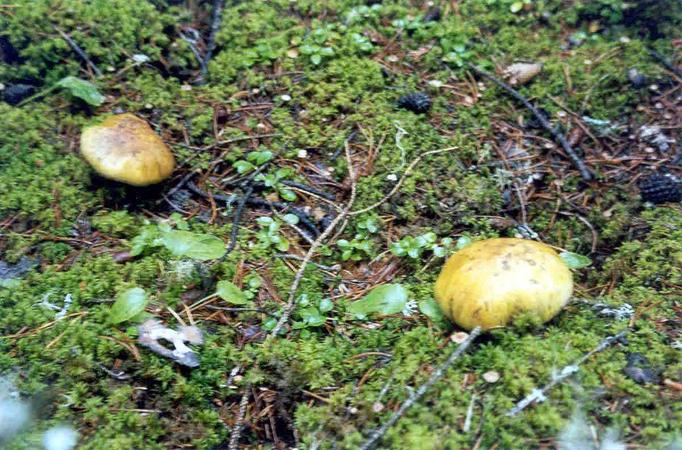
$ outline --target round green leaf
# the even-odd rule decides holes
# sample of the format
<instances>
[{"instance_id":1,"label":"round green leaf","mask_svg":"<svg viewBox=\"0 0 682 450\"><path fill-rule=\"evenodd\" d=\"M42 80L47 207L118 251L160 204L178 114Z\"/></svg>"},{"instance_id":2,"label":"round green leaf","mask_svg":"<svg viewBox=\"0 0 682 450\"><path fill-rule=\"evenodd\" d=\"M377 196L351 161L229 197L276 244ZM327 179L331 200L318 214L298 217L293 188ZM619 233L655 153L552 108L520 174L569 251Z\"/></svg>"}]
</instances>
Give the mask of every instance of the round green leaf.
<instances>
[{"instance_id":1,"label":"round green leaf","mask_svg":"<svg viewBox=\"0 0 682 450\"><path fill-rule=\"evenodd\" d=\"M136 288L129 289L118 294L115 301L110 310L109 315L110 320L114 325L130 319L142 312L145 308L148 302L148 298L146 292L141 288Z\"/></svg>"},{"instance_id":2,"label":"round green leaf","mask_svg":"<svg viewBox=\"0 0 682 450\"><path fill-rule=\"evenodd\" d=\"M319 306L319 311L323 313L328 312L332 310L334 305L331 299L327 298L325 298L320 301Z\"/></svg>"}]
</instances>

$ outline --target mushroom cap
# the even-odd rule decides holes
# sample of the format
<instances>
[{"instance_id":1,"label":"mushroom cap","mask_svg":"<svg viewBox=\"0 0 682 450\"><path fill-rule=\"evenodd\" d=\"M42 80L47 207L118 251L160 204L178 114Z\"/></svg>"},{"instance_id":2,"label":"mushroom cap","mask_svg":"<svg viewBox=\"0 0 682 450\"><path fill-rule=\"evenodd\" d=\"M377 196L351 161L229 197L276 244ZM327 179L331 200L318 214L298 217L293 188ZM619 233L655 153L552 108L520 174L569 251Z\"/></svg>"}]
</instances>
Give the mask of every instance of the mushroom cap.
<instances>
[{"instance_id":1,"label":"mushroom cap","mask_svg":"<svg viewBox=\"0 0 682 450\"><path fill-rule=\"evenodd\" d=\"M510 238L497 238L475 242L457 252L448 259L435 284L435 297L446 316L463 328L470 329L479 326L483 329L502 327L511 322L516 314L523 312L536 314L544 323L554 317L568 301L573 291L572 273L551 247L534 241Z\"/></svg>"},{"instance_id":2,"label":"mushroom cap","mask_svg":"<svg viewBox=\"0 0 682 450\"><path fill-rule=\"evenodd\" d=\"M91 166L103 177L135 186L145 186L158 183L170 176L174 169L175 161L172 153L159 136L156 135L147 122L130 113L126 113L107 118L99 125L89 127L84 130L81 137L81 153Z\"/></svg>"}]
</instances>

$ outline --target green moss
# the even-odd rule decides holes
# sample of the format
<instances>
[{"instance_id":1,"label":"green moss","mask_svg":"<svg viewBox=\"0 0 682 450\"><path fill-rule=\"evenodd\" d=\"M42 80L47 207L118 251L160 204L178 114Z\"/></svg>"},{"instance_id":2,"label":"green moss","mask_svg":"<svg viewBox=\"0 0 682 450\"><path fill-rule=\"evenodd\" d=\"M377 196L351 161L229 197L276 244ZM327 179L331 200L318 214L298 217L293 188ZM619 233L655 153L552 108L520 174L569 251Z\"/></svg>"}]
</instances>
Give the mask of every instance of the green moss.
<instances>
[{"instance_id":1,"label":"green moss","mask_svg":"<svg viewBox=\"0 0 682 450\"><path fill-rule=\"evenodd\" d=\"M456 10L444 5L440 22L423 23L426 8L405 0L369 7L355 0L252 1L227 4L205 84L191 83L199 64L181 33L196 27L206 40L211 2L195 2L191 10L162 1L19 1L0 16L0 27L23 59L0 67L0 81L6 85L20 81L48 86L67 74L88 78L82 63L52 25L69 34L105 73L94 80L108 100L100 109L87 109L56 91L18 108L0 102L4 131L0 139L0 250L4 261L17 262L23 254L41 258L41 265L11 288L0 288L0 373L21 372L17 385L26 397L46 398L46 407L35 427L8 446L13 449L36 448L42 431L55 423L71 423L80 430L83 449L214 448L227 442L243 389L249 382L260 403L250 410L242 444L265 445L270 410L279 436L293 446L292 423L306 448L355 448L448 356L450 327L439 328L419 313L357 321L345 312L351 300L382 276L405 285L417 302L429 299L441 259L402 260L391 256L385 243L432 230L440 237L513 235L517 213L504 202L509 182L499 171L500 124L529 114L488 82L479 85L455 62L442 61L450 53L494 71L517 59L543 62L543 73L519 91L555 115L563 106L578 114L621 123L622 117L641 123L636 106L650 95L630 88L625 74L631 66L655 80L665 75L646 55L645 47L664 43L634 38L626 45L618 40L626 23L589 33L593 4L547 0L512 15L509 1L460 1ZM659 448L674 440L682 416L671 391L660 385L638 385L623 373L629 351L643 353L667 378L678 379L682 365L674 347L682 262L682 211L673 205L644 209L627 186L582 186L577 179L556 179L550 172L536 186L538 190L559 188L566 200L584 192L594 207L580 216L558 214L556 204L537 195L527 203L527 222L546 242L585 254L592 252L593 227L597 238L593 266L576 273L579 296L614 305L629 303L638 311L627 340L589 358L572 379L553 388L545 401L511 418L504 411L627 324L599 316L587 302L573 303L546 326L525 317L515 327L486 334L386 435L383 448L532 448L551 443L579 407L598 428L618 427L629 444ZM191 170L219 167L209 181L216 186L233 175L232 164L254 150L270 150L278 157L263 173L295 167L290 179L313 184L322 177L339 204L348 199L344 143L348 138L358 174L355 210L373 204L391 191L411 160L432 149L453 148L421 160L393 198L373 212L381 228L370 237L375 248L336 272L310 265L298 290L312 305L331 298L324 325L293 330L287 336L264 342L265 324L280 313L299 262L278 258L274 249L259 244L254 218L270 212L249 210L242 220L237 247L224 261L199 263L174 258L166 249L153 249L130 261L115 262L111 255L127 249L147 219L169 216L156 195L174 184L134 193L92 180L90 170L77 154L79 129L119 109L143 116L172 147L179 163L178 178ZM135 343L134 322L112 327L107 314L117 292L136 285L150 293L149 310L174 327L170 308L189 321L184 307L213 292L216 280L231 280L254 292L245 312L197 308L192 317L207 335L198 369L183 369ZM190 201L190 230L230 239L232 211L219 201L216 221ZM425 116L397 108L396 99L411 91L428 91L434 103ZM55 321L55 311L38 304L47 296L59 308L68 294L73 299L66 318ZM280 232L291 242L290 253L303 254L309 245L285 225ZM276 138L211 145L237 137L262 134L264 127L278 134ZM305 44L331 48L318 64L300 49ZM320 251L318 261L330 266L340 263L335 246ZM582 30L587 37L582 45L561 50L569 35ZM352 217L342 236L352 240L365 217ZM131 378L121 381L110 377L101 367L122 369ZM501 374L498 383L486 383L482 376L491 369ZM475 395L470 429L464 431L464 419ZM133 65L132 55L149 55L150 64ZM318 204L302 193L297 206ZM261 287L247 287L251 278L259 278ZM227 378L240 365L242 378ZM234 306L215 298L210 306ZM295 159L302 148L309 159Z\"/></svg>"}]
</instances>

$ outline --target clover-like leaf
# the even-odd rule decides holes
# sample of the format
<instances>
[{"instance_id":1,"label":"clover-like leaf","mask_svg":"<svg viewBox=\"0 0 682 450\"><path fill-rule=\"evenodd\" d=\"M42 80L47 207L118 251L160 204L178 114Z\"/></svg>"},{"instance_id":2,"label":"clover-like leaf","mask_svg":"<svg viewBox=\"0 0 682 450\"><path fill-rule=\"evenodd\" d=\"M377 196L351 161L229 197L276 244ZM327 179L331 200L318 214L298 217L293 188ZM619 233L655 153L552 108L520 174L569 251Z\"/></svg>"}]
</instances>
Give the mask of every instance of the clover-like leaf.
<instances>
[{"instance_id":1,"label":"clover-like leaf","mask_svg":"<svg viewBox=\"0 0 682 450\"><path fill-rule=\"evenodd\" d=\"M307 308L303 308L298 311L298 313L302 320L302 322L298 322L301 326L294 326L294 328L313 327L321 326L325 323L326 319L320 312L317 308L313 307L309 307Z\"/></svg>"},{"instance_id":2,"label":"clover-like leaf","mask_svg":"<svg viewBox=\"0 0 682 450\"><path fill-rule=\"evenodd\" d=\"M459 237L455 245L456 250L460 250L472 243L472 239L470 237L466 236L462 236L460 237Z\"/></svg>"},{"instance_id":3,"label":"clover-like leaf","mask_svg":"<svg viewBox=\"0 0 682 450\"><path fill-rule=\"evenodd\" d=\"M325 298L320 301L319 306L319 311L323 313L328 312L332 310L334 305L331 299L327 298Z\"/></svg>"}]
</instances>

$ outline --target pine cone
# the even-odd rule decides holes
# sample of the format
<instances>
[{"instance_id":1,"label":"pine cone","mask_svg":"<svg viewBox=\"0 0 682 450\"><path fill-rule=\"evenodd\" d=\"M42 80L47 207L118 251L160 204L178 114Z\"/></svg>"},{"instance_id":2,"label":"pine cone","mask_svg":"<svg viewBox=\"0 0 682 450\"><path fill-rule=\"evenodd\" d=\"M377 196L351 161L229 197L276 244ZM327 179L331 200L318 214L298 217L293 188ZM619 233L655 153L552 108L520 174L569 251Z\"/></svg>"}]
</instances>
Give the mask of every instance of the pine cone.
<instances>
[{"instance_id":1,"label":"pine cone","mask_svg":"<svg viewBox=\"0 0 682 450\"><path fill-rule=\"evenodd\" d=\"M671 174L654 173L638 181L638 185L640 192L643 201L659 204L669 202L677 202L682 201L682 187L677 179Z\"/></svg>"},{"instance_id":2,"label":"pine cone","mask_svg":"<svg viewBox=\"0 0 682 450\"><path fill-rule=\"evenodd\" d=\"M424 113L428 112L431 106L431 101L428 95L420 92L408 94L399 98L397 105L401 108L409 110L415 113Z\"/></svg>"}]
</instances>

